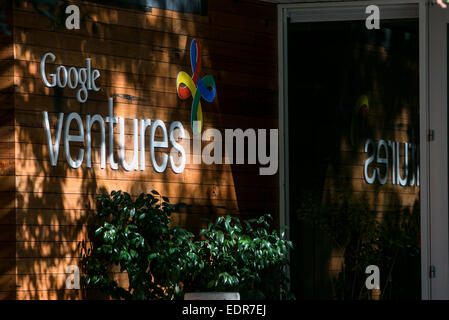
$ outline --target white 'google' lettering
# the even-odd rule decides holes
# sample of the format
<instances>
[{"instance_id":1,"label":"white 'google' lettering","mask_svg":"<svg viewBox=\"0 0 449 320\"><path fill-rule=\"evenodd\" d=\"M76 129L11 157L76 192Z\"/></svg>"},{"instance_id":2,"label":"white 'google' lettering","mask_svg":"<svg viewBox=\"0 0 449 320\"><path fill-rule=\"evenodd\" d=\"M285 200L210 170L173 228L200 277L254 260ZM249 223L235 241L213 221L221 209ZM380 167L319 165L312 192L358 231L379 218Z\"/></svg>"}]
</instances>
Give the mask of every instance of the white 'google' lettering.
<instances>
[{"instance_id":1,"label":"white 'google' lettering","mask_svg":"<svg viewBox=\"0 0 449 320\"><path fill-rule=\"evenodd\" d=\"M99 70L91 68L91 58L86 58L86 67L82 68L77 68L73 66L68 68L62 65L57 66L55 73L50 73L48 78L46 74L46 67L47 59L50 58L50 62L55 62L56 56L50 52L43 55L40 65L40 70L42 79L45 85L50 88L56 87L63 88L69 87L71 89L75 89L79 88L77 92L77 100L82 103L86 102L88 98L88 91L95 90L97 93L100 89L95 82L100 76Z\"/></svg>"}]
</instances>

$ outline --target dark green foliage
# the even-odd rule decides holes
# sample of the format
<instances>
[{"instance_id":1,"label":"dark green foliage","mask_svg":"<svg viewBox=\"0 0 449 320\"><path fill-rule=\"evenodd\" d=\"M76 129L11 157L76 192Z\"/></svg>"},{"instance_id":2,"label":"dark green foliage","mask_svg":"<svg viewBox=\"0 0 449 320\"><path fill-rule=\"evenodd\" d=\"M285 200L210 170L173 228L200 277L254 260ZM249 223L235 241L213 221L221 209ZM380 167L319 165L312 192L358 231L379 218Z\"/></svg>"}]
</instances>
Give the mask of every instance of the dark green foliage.
<instances>
[{"instance_id":1,"label":"dark green foliage","mask_svg":"<svg viewBox=\"0 0 449 320\"><path fill-rule=\"evenodd\" d=\"M287 289L288 280L285 275L284 269L288 263L287 255L291 242L282 239L284 236L275 231L269 232L270 226L267 220L270 216L264 216L256 220L243 221L229 216L220 218L199 233L203 240L194 240L194 235L183 228L172 226L170 217L178 207L169 203L169 199L162 197L155 191L148 195L143 194L134 201L129 194L118 191L98 197L98 226L92 240L92 249L88 251L82 261L85 275L83 279L85 285L93 287L116 299L150 300L155 299L181 299L185 291L227 291L240 292L243 298L262 299L279 299L281 290L283 298L292 298ZM113 280L113 266L117 266L115 272L126 272L129 279L129 288L122 288Z\"/></svg>"},{"instance_id":2,"label":"dark green foliage","mask_svg":"<svg viewBox=\"0 0 449 320\"><path fill-rule=\"evenodd\" d=\"M170 215L175 210L175 206L171 205L165 197L161 203L156 191L146 195L142 194L139 198L133 201L129 194L118 191L99 197L98 214L101 226L96 230L93 242L93 248L83 260L86 274L85 284L94 286L116 299L170 299L180 293L179 284L182 279L182 267L184 265L185 253L189 250L190 240L194 235L181 228L170 227ZM129 289L120 288L112 278L111 272L113 264L119 266L121 272L126 271L129 279Z\"/></svg>"},{"instance_id":3,"label":"dark green foliage","mask_svg":"<svg viewBox=\"0 0 449 320\"><path fill-rule=\"evenodd\" d=\"M288 289L288 280L283 269L288 265L288 251L292 246L291 242L283 239L283 230L281 235L276 231L269 232L270 226L267 219L273 219L268 215L259 218L241 222L238 218L228 216L218 218L216 222L210 223L207 228L201 231L203 240L192 243L190 252L188 270L190 271L187 286L198 291L239 291L243 299L279 299L279 285L283 293L283 298L293 298Z\"/></svg>"}]
</instances>

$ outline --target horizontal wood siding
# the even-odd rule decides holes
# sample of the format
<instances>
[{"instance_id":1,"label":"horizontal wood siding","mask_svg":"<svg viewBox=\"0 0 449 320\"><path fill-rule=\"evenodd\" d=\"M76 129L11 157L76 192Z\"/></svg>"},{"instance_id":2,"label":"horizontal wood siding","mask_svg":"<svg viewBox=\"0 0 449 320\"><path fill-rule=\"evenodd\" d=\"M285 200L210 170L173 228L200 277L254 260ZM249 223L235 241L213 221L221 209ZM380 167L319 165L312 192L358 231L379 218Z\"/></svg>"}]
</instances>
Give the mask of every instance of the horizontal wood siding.
<instances>
[{"instance_id":1,"label":"horizontal wood siding","mask_svg":"<svg viewBox=\"0 0 449 320\"><path fill-rule=\"evenodd\" d=\"M231 214L247 218L269 213L278 218L278 176L260 177L258 166L203 165L189 164L183 174L175 175L169 167L164 174L156 174L146 153L147 171L127 172L123 170L99 169L99 128L93 127L93 168L87 169L86 162L77 170L68 167L64 153L64 146L61 142L57 167L51 167L41 112L48 111L53 138L59 113L79 112L84 122L86 115L99 114L108 117L108 98L115 96L115 115L131 119L161 119L167 124L179 120L191 133L190 120L191 101L181 101L176 93L176 76L181 71L191 72L189 43L195 38L201 42L203 50L203 64L201 76L212 74L217 84L217 99L212 103L203 102L204 128L242 128L269 129L278 128L276 32L276 9L274 5L251 0L235 1L209 0L207 16L197 15L153 8L151 12L78 1L84 19L80 31L55 28L29 5L24 4L14 9L14 33L8 47L16 69L2 68L0 83L10 89L2 97L2 116L7 99L15 99L15 113L10 105L10 114L15 115L15 126L12 118L2 117L0 129L0 171L1 187L0 234L15 245L0 252L1 280L0 299L12 292L20 299L77 299L95 296L95 292L80 292L65 290L65 268L70 265L79 265L81 256L80 241L88 241L89 221L95 213L94 195L119 189L135 195L155 189L175 202L182 201L189 206L174 216L174 223L195 231L204 226L203 218L214 218L218 215ZM75 89L56 90L45 87L40 77L39 64L45 52L55 53L57 65L84 67L86 58L92 58L92 67L101 71L100 92L89 91L89 100L82 105L76 100ZM126 121L127 160L132 156L132 122ZM117 151L119 134L117 125L114 137ZM3 267L17 263L17 269ZM16 199L9 204L5 197Z\"/></svg>"}]
</instances>

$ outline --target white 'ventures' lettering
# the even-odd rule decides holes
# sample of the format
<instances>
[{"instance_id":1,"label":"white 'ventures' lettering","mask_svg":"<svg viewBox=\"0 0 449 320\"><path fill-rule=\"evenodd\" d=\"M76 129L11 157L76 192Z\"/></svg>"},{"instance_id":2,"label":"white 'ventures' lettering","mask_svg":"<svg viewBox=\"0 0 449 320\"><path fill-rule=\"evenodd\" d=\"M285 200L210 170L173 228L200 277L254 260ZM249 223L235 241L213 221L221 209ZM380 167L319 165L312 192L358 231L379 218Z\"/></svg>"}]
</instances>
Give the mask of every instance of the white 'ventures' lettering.
<instances>
[{"instance_id":1,"label":"white 'ventures' lettering","mask_svg":"<svg viewBox=\"0 0 449 320\"><path fill-rule=\"evenodd\" d=\"M161 173L165 172L169 163L175 174L180 174L184 171L186 163L186 153L183 147L178 141L183 139L186 135L181 122L172 122L168 133L164 122L158 119L153 122L149 119L141 120L133 119L133 154L130 163L125 159L126 151L125 141L126 129L125 118L117 119L114 115L114 106L111 98L110 103L110 114L105 121L101 115L86 115L85 126L79 113L70 113L64 123L64 113L59 114L56 133L53 140L47 111L43 112L44 126L52 166L57 166L62 127L64 126L64 145L66 160L70 167L76 169L82 165L86 154L88 168L92 168L92 127L97 123L100 130L100 168L104 169L106 165L106 137L105 122L109 124L109 164L112 170L118 170L120 162L125 171L139 170L139 160L140 162L140 170L144 172L146 163L145 154L145 144L148 143L150 152L151 162L156 172ZM115 123L119 123L119 164L114 160L114 127ZM76 143L81 144L75 161L72 156L70 143ZM156 159L156 152L161 152L163 160L159 163ZM162 151L169 148L169 142L172 148L169 155ZM158 129L162 132L162 141L157 137ZM76 130L76 135L72 133Z\"/></svg>"}]
</instances>

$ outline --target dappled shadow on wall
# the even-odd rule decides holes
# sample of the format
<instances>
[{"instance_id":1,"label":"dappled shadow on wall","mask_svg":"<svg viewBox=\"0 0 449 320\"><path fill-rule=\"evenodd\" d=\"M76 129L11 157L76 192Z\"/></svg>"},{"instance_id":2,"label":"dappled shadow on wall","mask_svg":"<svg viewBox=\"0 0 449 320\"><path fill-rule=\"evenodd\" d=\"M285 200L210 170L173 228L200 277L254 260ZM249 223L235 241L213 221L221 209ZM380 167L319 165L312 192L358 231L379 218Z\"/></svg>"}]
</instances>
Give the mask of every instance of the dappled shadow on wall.
<instances>
[{"instance_id":1,"label":"dappled shadow on wall","mask_svg":"<svg viewBox=\"0 0 449 320\"><path fill-rule=\"evenodd\" d=\"M93 161L92 169L88 169L85 162L79 169L70 168L65 158L65 150L62 138L57 165L52 167L43 126L42 112L47 110L53 141L56 134L59 113L63 112L66 118L70 112L77 112L84 121L86 115L102 114L105 118L108 114L108 97L115 97L115 115L130 118L156 118L166 121L179 120L187 124L189 117L187 106L178 103L176 96L176 69L186 69L188 57L184 52L190 43L188 37L179 37L159 31L172 29L172 20L141 13L124 12L118 20L115 8L91 7L88 18L81 30L71 32L51 27L47 20L33 11L29 6L25 5L17 10L15 31L18 39L16 73L18 80L16 107L18 144L17 149L17 281L20 286L16 296L20 299L60 299L97 297L96 293L65 290L66 268L71 265L79 266L83 243L89 248L89 234L94 227L91 222L95 214L95 195L119 189L135 195L157 189L162 193L175 198L188 193L181 179L172 184L172 174L157 175L149 165L144 173L137 172L127 173L122 170L100 169L100 128L97 123L92 129ZM92 67L100 69L102 90L97 93L89 92L89 100L82 105L75 99L75 90L47 89L40 80L38 63L45 52L54 52L57 64L85 66L85 58L92 58ZM126 146L132 145L132 127L127 120ZM82 146L73 142L70 153L75 157ZM114 145L119 146L118 131L114 136ZM73 121L71 129L75 133L79 129ZM132 157L132 149L126 151L127 160ZM29 31L30 21L36 22ZM118 149L113 156L118 160Z\"/></svg>"},{"instance_id":2,"label":"dappled shadow on wall","mask_svg":"<svg viewBox=\"0 0 449 320\"><path fill-rule=\"evenodd\" d=\"M257 43L264 41L262 36L250 33L254 42L251 46L246 44L247 37L241 36L234 41L245 50L229 49L232 34L239 34L239 30L230 30L231 35L212 28L210 18L155 10L147 14L98 5L85 7L87 11L80 30L67 31L53 26L29 5L23 4L15 11L16 63L16 157L17 208L16 212L17 258L17 299L32 299L104 298L97 292L89 290L65 290L66 268L72 265L80 267L80 258L89 248L95 226L95 195L119 189L134 196L154 190L170 198L172 203L183 202L187 204L183 211L174 215L174 223L195 231L207 225L201 218L214 219L218 214L241 214L241 207L250 214L263 215L266 207L258 205L259 201L267 203L272 211L275 201L276 188L268 186L269 192L258 192L254 178L258 168L232 167L224 165L187 165L185 172L179 175L173 173L169 167L162 175L155 172L147 149L145 170L126 172L120 165L118 170L112 170L107 160L105 169L100 168L101 126L96 122L92 127L92 168L87 168L86 158L79 169L71 168L67 162L63 134L60 141L58 161L52 166L43 119L43 111L48 113L50 133L54 144L61 112L64 113L62 132L64 132L68 115L73 112L79 114L84 124L87 116L98 114L105 118L109 116L108 99L114 97L114 115L126 118L125 157L129 162L133 155L133 128L131 119L159 119L165 122L180 121L191 134L190 122L192 101L178 99L175 76L181 71L191 72L190 44L194 35L203 42L203 73L213 75L217 83L217 99L211 104L204 104L205 128L244 128L254 114L262 114L258 124L263 128L276 128L276 123L271 119L276 112L274 50L271 45L269 66L262 70L266 57L251 64L251 52L257 52ZM39 63L46 52L52 52L56 58L55 63L47 63L50 71L58 65L85 67L87 58L91 58L91 66L100 72L100 92L89 91L88 101L82 104L76 100L76 90L45 87L40 77ZM119 159L119 129L117 124L113 140L115 159ZM71 141L70 154L74 159L85 145ZM79 133L79 128L73 120L69 132L73 134ZM115 275L126 286L126 275ZM269 101L263 104L263 111L258 106L268 96ZM269 76L263 78L260 73L267 69ZM247 83L256 83L255 87L248 90ZM159 151L156 157L160 164L162 155ZM267 180L269 185L273 184L274 177ZM274 34L268 37L274 43ZM258 93L260 89L268 89L263 93Z\"/></svg>"}]
</instances>

